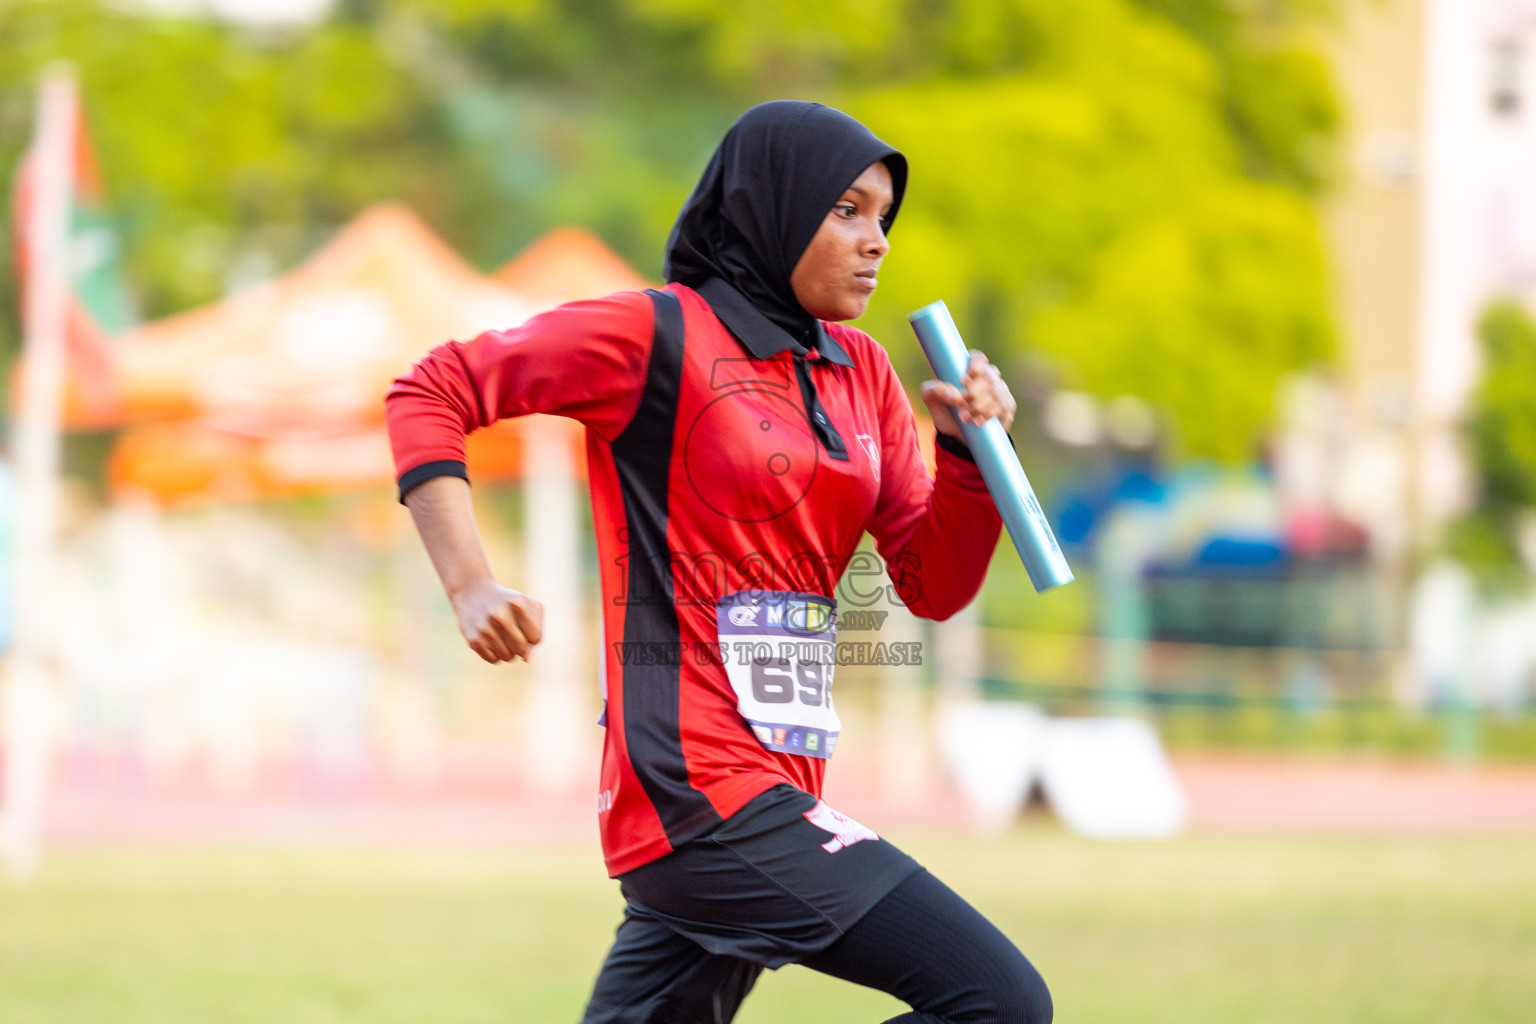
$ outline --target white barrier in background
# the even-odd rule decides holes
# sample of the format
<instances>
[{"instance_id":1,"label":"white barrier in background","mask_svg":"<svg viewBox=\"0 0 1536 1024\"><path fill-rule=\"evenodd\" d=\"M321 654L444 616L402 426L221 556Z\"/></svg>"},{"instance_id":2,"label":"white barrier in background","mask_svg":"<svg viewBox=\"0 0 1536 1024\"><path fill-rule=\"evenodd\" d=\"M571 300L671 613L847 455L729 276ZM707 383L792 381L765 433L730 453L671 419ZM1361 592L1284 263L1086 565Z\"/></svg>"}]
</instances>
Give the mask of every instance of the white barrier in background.
<instances>
[{"instance_id":1,"label":"white barrier in background","mask_svg":"<svg viewBox=\"0 0 1536 1024\"><path fill-rule=\"evenodd\" d=\"M1156 734L1147 722L1136 717L1051 719L1045 734L1045 748L1040 777L1046 798L1069 828L1081 835L1103 839L1146 839L1169 838L1181 831L1186 819L1186 802Z\"/></svg>"},{"instance_id":2,"label":"white barrier in background","mask_svg":"<svg viewBox=\"0 0 1536 1024\"><path fill-rule=\"evenodd\" d=\"M946 764L960 792L970 806L978 826L987 831L1001 831L1017 817L1040 770L1047 719L1036 707L1020 703L967 700L949 704L940 714L940 747Z\"/></svg>"},{"instance_id":3,"label":"white barrier in background","mask_svg":"<svg viewBox=\"0 0 1536 1024\"><path fill-rule=\"evenodd\" d=\"M1000 701L967 701L951 704L940 717L940 746L948 768L981 828L998 832L1020 813L1032 788L1038 781L1046 801L1068 828L1081 835L1102 839L1153 839L1174 837L1183 827L1188 816L1184 796L1155 732L1142 719L1127 717L1052 719L1030 704Z\"/></svg>"}]
</instances>

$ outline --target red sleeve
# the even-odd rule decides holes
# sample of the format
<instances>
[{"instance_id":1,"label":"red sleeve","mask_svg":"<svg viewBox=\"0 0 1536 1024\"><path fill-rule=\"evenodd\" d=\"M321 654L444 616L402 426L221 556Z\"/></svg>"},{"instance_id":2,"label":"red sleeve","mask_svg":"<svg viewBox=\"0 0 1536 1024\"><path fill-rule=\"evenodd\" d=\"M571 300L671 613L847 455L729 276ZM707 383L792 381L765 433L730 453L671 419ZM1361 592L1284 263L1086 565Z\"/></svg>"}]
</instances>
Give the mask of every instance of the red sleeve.
<instances>
[{"instance_id":1,"label":"red sleeve","mask_svg":"<svg viewBox=\"0 0 1536 1024\"><path fill-rule=\"evenodd\" d=\"M903 603L918 617L942 620L964 608L978 593L1001 531L1001 518L975 463L940 444L936 449L936 477L930 477L919 448L913 409L883 349L871 342L870 355L879 359L882 389L880 494L868 528ZM958 443L952 446L957 452L966 450Z\"/></svg>"},{"instance_id":2,"label":"red sleeve","mask_svg":"<svg viewBox=\"0 0 1536 1024\"><path fill-rule=\"evenodd\" d=\"M536 413L562 415L576 419L608 441L620 434L639 403L651 347L654 315L650 297L645 292L621 292L601 299L570 303L532 318L522 326L506 331L487 331L468 341L450 341L433 349L405 375L395 380L385 397L386 421L402 493L435 475L466 476L464 435L501 419Z\"/></svg>"}]
</instances>

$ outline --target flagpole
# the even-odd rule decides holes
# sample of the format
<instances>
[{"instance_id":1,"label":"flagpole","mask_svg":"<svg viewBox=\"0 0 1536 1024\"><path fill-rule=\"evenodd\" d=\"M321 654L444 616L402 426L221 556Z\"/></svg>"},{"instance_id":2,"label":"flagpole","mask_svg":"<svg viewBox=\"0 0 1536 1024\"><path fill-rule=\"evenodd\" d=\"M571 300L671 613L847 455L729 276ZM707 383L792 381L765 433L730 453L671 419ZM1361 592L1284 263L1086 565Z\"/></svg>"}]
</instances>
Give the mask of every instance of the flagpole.
<instances>
[{"instance_id":1,"label":"flagpole","mask_svg":"<svg viewBox=\"0 0 1536 1024\"><path fill-rule=\"evenodd\" d=\"M13 648L3 695L3 787L0 791L0 849L13 877L24 880L34 876L40 863L44 814L53 749L53 686L58 654L52 646L54 557L59 501L60 433L69 275L68 243L75 183L74 150L77 132L78 100L73 70L66 64L55 64L44 73L40 87L34 141L26 173L31 176L31 207L25 211L28 262L23 299L23 350L25 373L13 423L16 489L14 575L16 617Z\"/></svg>"}]
</instances>

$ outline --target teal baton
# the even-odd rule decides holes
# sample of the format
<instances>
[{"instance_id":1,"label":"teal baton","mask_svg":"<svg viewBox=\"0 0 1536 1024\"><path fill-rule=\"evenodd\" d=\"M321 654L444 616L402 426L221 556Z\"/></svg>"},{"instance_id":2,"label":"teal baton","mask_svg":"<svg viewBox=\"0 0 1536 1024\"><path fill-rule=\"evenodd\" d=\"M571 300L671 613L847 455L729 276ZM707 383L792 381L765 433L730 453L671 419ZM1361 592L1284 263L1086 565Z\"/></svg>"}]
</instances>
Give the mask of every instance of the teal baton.
<instances>
[{"instance_id":1,"label":"teal baton","mask_svg":"<svg viewBox=\"0 0 1536 1024\"><path fill-rule=\"evenodd\" d=\"M1037 592L1042 592L1071 582L1074 578L1001 422L994 417L978 425L959 420L964 438ZM937 379L960 388L969 363L968 351L945 303L941 299L907 315Z\"/></svg>"}]
</instances>

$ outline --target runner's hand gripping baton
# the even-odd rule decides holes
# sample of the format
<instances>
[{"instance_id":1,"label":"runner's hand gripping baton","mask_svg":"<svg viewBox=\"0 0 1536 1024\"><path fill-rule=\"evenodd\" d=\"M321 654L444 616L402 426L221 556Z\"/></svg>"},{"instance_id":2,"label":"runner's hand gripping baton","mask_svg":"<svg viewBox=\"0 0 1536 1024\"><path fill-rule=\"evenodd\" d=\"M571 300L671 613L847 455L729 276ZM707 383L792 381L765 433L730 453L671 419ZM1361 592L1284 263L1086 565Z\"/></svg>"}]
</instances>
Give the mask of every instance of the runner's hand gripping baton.
<instances>
[{"instance_id":1,"label":"runner's hand gripping baton","mask_svg":"<svg viewBox=\"0 0 1536 1024\"><path fill-rule=\"evenodd\" d=\"M963 435L1037 592L1070 583L1074 578L1019 461L1002 423L994 417L978 425L964 421L957 415ZM968 351L942 299L907 315L937 379L960 388L969 363Z\"/></svg>"}]
</instances>

